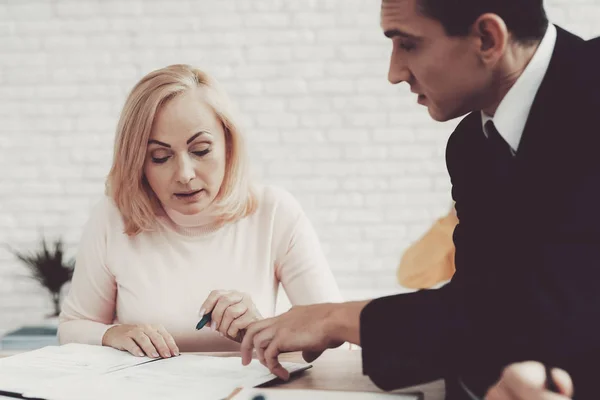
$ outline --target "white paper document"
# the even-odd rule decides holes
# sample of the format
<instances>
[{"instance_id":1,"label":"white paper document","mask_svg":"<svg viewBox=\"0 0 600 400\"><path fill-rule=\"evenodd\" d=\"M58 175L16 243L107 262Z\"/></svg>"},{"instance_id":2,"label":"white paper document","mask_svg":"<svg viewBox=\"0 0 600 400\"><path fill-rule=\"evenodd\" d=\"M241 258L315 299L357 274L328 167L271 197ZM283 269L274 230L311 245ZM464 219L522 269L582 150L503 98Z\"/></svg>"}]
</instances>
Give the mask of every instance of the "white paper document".
<instances>
[{"instance_id":1,"label":"white paper document","mask_svg":"<svg viewBox=\"0 0 600 400\"><path fill-rule=\"evenodd\" d=\"M22 393L32 388L32 385L41 385L47 382L51 382L61 377L83 375L98 375L149 362L154 359L143 357L135 357L129 354L109 347L93 346L78 344L69 344L62 346L50 346L40 349L0 359L0 390L9 392Z\"/></svg>"},{"instance_id":2,"label":"white paper document","mask_svg":"<svg viewBox=\"0 0 600 400\"><path fill-rule=\"evenodd\" d=\"M53 348L45 348L36 355L32 352L19 355L19 362L5 358L11 362L0 363L0 390L20 393L25 397L53 400L124 400L193 399L220 400L231 394L237 387L252 387L276 379L267 369L255 360L248 366L243 366L239 357L222 358L186 354L171 358L154 360L136 357L117 350L118 356L124 355L121 359L113 354L113 350L105 347L78 345L78 354L73 356L71 348L62 355L61 349L70 345ZM311 366L304 364L282 363L291 373L306 369ZM112 350L104 357L96 357L98 364L90 357L105 350ZM30 361L41 366L35 374L31 374ZM19 384L10 384L11 380L16 377ZM18 367L17 374L11 367Z\"/></svg>"},{"instance_id":3,"label":"white paper document","mask_svg":"<svg viewBox=\"0 0 600 400\"><path fill-rule=\"evenodd\" d=\"M369 392L353 392L335 391L313 390L299 390L265 389L257 389L245 388L232 398L235 400L252 400L258 395L263 395L268 400L360 400L419 400L419 395L403 394L373 393Z\"/></svg>"}]
</instances>

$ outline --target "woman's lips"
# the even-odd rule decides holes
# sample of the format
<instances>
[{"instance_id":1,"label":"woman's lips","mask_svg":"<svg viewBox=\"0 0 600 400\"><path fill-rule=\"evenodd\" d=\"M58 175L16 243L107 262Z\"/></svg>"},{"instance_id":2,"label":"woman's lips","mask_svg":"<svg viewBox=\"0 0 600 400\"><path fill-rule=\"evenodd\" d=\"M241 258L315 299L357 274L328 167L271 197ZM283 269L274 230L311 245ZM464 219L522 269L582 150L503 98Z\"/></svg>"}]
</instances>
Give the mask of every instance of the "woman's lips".
<instances>
[{"instance_id":1,"label":"woman's lips","mask_svg":"<svg viewBox=\"0 0 600 400\"><path fill-rule=\"evenodd\" d=\"M202 189L198 190L189 192L185 192L175 193L176 198L181 199L179 200L193 201L198 200L203 190Z\"/></svg>"}]
</instances>

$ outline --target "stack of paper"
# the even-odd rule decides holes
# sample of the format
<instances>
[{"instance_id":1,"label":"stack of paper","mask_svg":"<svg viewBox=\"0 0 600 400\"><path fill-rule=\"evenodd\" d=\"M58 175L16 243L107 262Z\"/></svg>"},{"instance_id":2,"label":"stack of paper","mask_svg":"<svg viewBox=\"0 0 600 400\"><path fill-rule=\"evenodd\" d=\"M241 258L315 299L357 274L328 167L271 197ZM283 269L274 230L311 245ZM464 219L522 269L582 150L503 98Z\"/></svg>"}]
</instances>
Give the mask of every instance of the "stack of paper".
<instances>
[{"instance_id":1,"label":"stack of paper","mask_svg":"<svg viewBox=\"0 0 600 400\"><path fill-rule=\"evenodd\" d=\"M127 353L106 347L82 345L78 344L70 344L63 346L50 346L40 349L0 359L0 391L23 393L28 390L63 377L73 378L77 376L90 374L96 376L140 364L152 361L152 359L144 357L135 357Z\"/></svg>"},{"instance_id":2,"label":"stack of paper","mask_svg":"<svg viewBox=\"0 0 600 400\"><path fill-rule=\"evenodd\" d=\"M256 361L244 368L239 357L223 358L192 355L183 355L167 359L155 360L137 357L107 347L78 345L67 345L58 347L49 347L39 350L0 360L0 391L7 391L21 394L25 397L52 400L123 400L194 399L224 399L237 387L252 387L276 379L266 368ZM310 365L283 363L292 372L308 369Z\"/></svg>"},{"instance_id":3,"label":"stack of paper","mask_svg":"<svg viewBox=\"0 0 600 400\"><path fill-rule=\"evenodd\" d=\"M413 394L392 394L382 393L360 392L329 391L319 390L294 390L272 389L244 389L233 397L233 400L253 400L259 398L267 400L361 400L418 400L421 395Z\"/></svg>"}]
</instances>

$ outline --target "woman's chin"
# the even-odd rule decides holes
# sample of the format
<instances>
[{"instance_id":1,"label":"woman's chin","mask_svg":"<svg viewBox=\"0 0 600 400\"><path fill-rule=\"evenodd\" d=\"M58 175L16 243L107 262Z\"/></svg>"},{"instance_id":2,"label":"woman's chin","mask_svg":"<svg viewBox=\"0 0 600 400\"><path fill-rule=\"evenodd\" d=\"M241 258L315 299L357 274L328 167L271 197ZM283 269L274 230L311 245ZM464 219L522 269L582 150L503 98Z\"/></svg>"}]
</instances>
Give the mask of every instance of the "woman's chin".
<instances>
[{"instance_id":1,"label":"woman's chin","mask_svg":"<svg viewBox=\"0 0 600 400\"><path fill-rule=\"evenodd\" d=\"M205 210L206 209L206 205L202 204L189 204L183 207L181 206L177 208L175 210L184 215L193 215L198 214Z\"/></svg>"}]
</instances>

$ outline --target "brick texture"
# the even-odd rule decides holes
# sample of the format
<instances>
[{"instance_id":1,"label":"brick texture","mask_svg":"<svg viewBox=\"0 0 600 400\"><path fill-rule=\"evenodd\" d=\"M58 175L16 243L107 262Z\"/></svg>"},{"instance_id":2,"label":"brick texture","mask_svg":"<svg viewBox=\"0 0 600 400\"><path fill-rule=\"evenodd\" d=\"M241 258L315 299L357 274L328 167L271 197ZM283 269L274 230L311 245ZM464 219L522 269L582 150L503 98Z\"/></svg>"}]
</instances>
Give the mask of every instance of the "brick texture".
<instances>
[{"instance_id":1,"label":"brick texture","mask_svg":"<svg viewBox=\"0 0 600 400\"><path fill-rule=\"evenodd\" d=\"M427 229L434 219L446 212L450 204L449 185L444 159L445 142L457 121L441 124L432 122L404 85L395 88L386 81L390 43L379 30L379 0L161 0L0 0L0 222L0 242L22 250L34 248L41 235L51 238L62 236L68 243L68 255L73 255L90 207L102 196L104 179L110 165L114 131L121 106L132 85L148 71L174 63L189 63L202 67L222 82L238 107L247 134L254 175L264 182L282 185L298 197L315 226L346 299L356 299L402 291L395 281L395 268L404 249ZM50 311L50 300L35 283L24 277L25 270L4 247L0 245L0 332L41 319ZM600 0L546 0L551 19L586 38L599 34Z\"/></svg>"}]
</instances>

